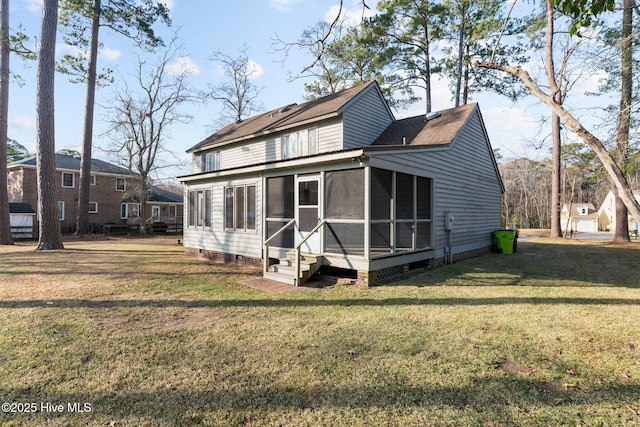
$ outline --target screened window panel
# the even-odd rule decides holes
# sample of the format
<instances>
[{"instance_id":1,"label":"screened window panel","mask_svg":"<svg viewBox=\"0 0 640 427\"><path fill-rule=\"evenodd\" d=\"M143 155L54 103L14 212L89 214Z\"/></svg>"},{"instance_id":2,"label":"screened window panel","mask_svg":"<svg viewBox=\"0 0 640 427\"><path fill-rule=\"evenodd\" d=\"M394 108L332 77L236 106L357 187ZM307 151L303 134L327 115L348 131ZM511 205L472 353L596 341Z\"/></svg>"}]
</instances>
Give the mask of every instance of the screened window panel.
<instances>
[{"instance_id":1,"label":"screened window panel","mask_svg":"<svg viewBox=\"0 0 640 427\"><path fill-rule=\"evenodd\" d=\"M267 217L272 218L294 218L294 178L291 174L290 176L276 177L267 179Z\"/></svg>"},{"instance_id":2,"label":"screened window panel","mask_svg":"<svg viewBox=\"0 0 640 427\"><path fill-rule=\"evenodd\" d=\"M235 188L235 229L239 229L241 230L245 228L245 188L241 186Z\"/></svg>"},{"instance_id":3,"label":"screened window panel","mask_svg":"<svg viewBox=\"0 0 640 427\"><path fill-rule=\"evenodd\" d=\"M271 241L270 245L274 247L285 248L294 248L294 231L291 227L285 230ZM266 226L267 228L267 237L269 238L274 235L277 231L286 225L289 221L268 221Z\"/></svg>"},{"instance_id":4,"label":"screened window panel","mask_svg":"<svg viewBox=\"0 0 640 427\"><path fill-rule=\"evenodd\" d=\"M332 253L338 253L348 255L364 255L364 224L341 224L329 223L326 228L325 237L325 251Z\"/></svg>"},{"instance_id":5,"label":"screened window panel","mask_svg":"<svg viewBox=\"0 0 640 427\"><path fill-rule=\"evenodd\" d=\"M431 180L427 178L421 177L417 177L417 219L431 219Z\"/></svg>"},{"instance_id":6,"label":"screened window panel","mask_svg":"<svg viewBox=\"0 0 640 427\"><path fill-rule=\"evenodd\" d=\"M391 219L392 189L392 171L374 168L371 171L371 217L373 220L382 219Z\"/></svg>"},{"instance_id":7,"label":"screened window panel","mask_svg":"<svg viewBox=\"0 0 640 427\"><path fill-rule=\"evenodd\" d=\"M246 186L247 194L247 207L246 228L249 230L256 230L256 186Z\"/></svg>"},{"instance_id":8,"label":"screened window panel","mask_svg":"<svg viewBox=\"0 0 640 427\"><path fill-rule=\"evenodd\" d=\"M211 227L212 205L211 190L205 190L204 197L204 211L203 215L204 217L204 226L207 227Z\"/></svg>"},{"instance_id":9,"label":"screened window panel","mask_svg":"<svg viewBox=\"0 0 640 427\"><path fill-rule=\"evenodd\" d=\"M421 223L417 223L416 238L416 249L425 248L431 247L431 222L423 222L425 223L419 222Z\"/></svg>"},{"instance_id":10,"label":"screened window panel","mask_svg":"<svg viewBox=\"0 0 640 427\"><path fill-rule=\"evenodd\" d=\"M325 176L326 188L326 217L334 219L364 219L364 168L327 172Z\"/></svg>"},{"instance_id":11,"label":"screened window panel","mask_svg":"<svg viewBox=\"0 0 640 427\"><path fill-rule=\"evenodd\" d=\"M188 225L191 226L195 226L196 208L196 203L195 199L196 195L195 191L189 191L188 196ZM121 217L125 217L125 214L121 214Z\"/></svg>"},{"instance_id":12,"label":"screened window panel","mask_svg":"<svg viewBox=\"0 0 640 427\"><path fill-rule=\"evenodd\" d=\"M372 256L388 254L392 252L391 235L391 223L375 223L371 224L370 247Z\"/></svg>"},{"instance_id":13,"label":"screened window panel","mask_svg":"<svg viewBox=\"0 0 640 427\"><path fill-rule=\"evenodd\" d=\"M318 207L301 207L299 210L299 227L300 231L307 232L312 230L318 223Z\"/></svg>"},{"instance_id":14,"label":"screened window panel","mask_svg":"<svg viewBox=\"0 0 640 427\"><path fill-rule=\"evenodd\" d=\"M402 173L396 173L396 219L413 219L414 215L413 206L413 198L414 194L413 189L413 176Z\"/></svg>"},{"instance_id":15,"label":"screened window panel","mask_svg":"<svg viewBox=\"0 0 640 427\"><path fill-rule=\"evenodd\" d=\"M225 228L229 229L233 229L234 223L234 189L231 187L226 187L225 190Z\"/></svg>"},{"instance_id":16,"label":"screened window panel","mask_svg":"<svg viewBox=\"0 0 640 427\"><path fill-rule=\"evenodd\" d=\"M396 223L396 251L405 251L413 249L413 223Z\"/></svg>"}]
</instances>

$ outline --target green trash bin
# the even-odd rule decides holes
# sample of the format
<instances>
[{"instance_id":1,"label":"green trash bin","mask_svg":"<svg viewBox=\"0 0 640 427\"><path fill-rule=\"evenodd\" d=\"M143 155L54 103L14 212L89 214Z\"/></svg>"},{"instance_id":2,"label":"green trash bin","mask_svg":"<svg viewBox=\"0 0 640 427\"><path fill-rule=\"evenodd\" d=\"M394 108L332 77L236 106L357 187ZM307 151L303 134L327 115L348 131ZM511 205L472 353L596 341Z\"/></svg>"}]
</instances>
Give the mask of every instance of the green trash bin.
<instances>
[{"instance_id":1,"label":"green trash bin","mask_svg":"<svg viewBox=\"0 0 640 427\"><path fill-rule=\"evenodd\" d=\"M517 239L518 231L511 229L506 229L502 230L496 230L495 235L498 251L504 254L511 254L516 251Z\"/></svg>"}]
</instances>

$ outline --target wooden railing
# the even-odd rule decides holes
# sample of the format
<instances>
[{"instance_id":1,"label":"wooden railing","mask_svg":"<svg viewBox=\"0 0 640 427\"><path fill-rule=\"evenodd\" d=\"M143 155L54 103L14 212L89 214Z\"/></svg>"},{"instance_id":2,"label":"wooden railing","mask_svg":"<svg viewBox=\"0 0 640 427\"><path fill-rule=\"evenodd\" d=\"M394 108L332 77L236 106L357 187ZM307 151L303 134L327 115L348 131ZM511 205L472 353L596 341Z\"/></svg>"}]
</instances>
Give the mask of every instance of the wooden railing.
<instances>
[{"instance_id":1,"label":"wooden railing","mask_svg":"<svg viewBox=\"0 0 640 427\"><path fill-rule=\"evenodd\" d=\"M278 236L292 225L295 224L295 219L292 219L286 224L273 234L272 236L265 240L264 244L264 251L263 262L264 268L263 270L265 274L268 271L269 265L269 244L274 238Z\"/></svg>"}]
</instances>

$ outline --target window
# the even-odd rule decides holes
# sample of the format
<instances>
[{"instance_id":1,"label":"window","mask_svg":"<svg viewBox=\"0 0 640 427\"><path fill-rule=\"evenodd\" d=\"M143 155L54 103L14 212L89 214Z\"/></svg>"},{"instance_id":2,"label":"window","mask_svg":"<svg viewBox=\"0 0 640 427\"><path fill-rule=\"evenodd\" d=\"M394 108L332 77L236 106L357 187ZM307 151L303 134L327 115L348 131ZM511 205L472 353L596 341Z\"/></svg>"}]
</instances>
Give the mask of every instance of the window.
<instances>
[{"instance_id":1,"label":"window","mask_svg":"<svg viewBox=\"0 0 640 427\"><path fill-rule=\"evenodd\" d=\"M250 186L244 186L226 187L224 191L224 223L226 229L235 230L255 230L256 226L256 186L248 185Z\"/></svg>"},{"instance_id":2,"label":"window","mask_svg":"<svg viewBox=\"0 0 640 427\"><path fill-rule=\"evenodd\" d=\"M96 202L89 202L89 213L98 213L98 203Z\"/></svg>"},{"instance_id":3,"label":"window","mask_svg":"<svg viewBox=\"0 0 640 427\"><path fill-rule=\"evenodd\" d=\"M62 173L62 187L67 188L74 188L75 186L75 174L73 173Z\"/></svg>"},{"instance_id":4,"label":"window","mask_svg":"<svg viewBox=\"0 0 640 427\"><path fill-rule=\"evenodd\" d=\"M116 191L126 191L126 180L123 178L116 178Z\"/></svg>"},{"instance_id":5,"label":"window","mask_svg":"<svg viewBox=\"0 0 640 427\"><path fill-rule=\"evenodd\" d=\"M201 156L201 168L202 172L207 172L219 170L220 166L220 151L210 152L206 153Z\"/></svg>"},{"instance_id":6,"label":"window","mask_svg":"<svg viewBox=\"0 0 640 427\"><path fill-rule=\"evenodd\" d=\"M94 175L90 175L90 185L91 185L95 186L96 184L96 176Z\"/></svg>"},{"instance_id":7,"label":"window","mask_svg":"<svg viewBox=\"0 0 640 427\"><path fill-rule=\"evenodd\" d=\"M266 182L266 232L268 239L290 221L294 216L294 200L295 196L294 191L294 175L268 178ZM274 247L285 248L293 248L294 244L294 229L290 227L282 232L271 241Z\"/></svg>"},{"instance_id":8,"label":"window","mask_svg":"<svg viewBox=\"0 0 640 427\"><path fill-rule=\"evenodd\" d=\"M313 128L288 134L282 136L282 159L288 159L296 157L306 156L316 154L318 153L317 132L317 128Z\"/></svg>"},{"instance_id":9,"label":"window","mask_svg":"<svg viewBox=\"0 0 640 427\"><path fill-rule=\"evenodd\" d=\"M177 217L177 206L175 205L170 205L169 208L169 216L170 218L174 218Z\"/></svg>"},{"instance_id":10,"label":"window","mask_svg":"<svg viewBox=\"0 0 640 427\"><path fill-rule=\"evenodd\" d=\"M138 203L122 203L121 206L121 219L136 218L140 216L140 204Z\"/></svg>"},{"instance_id":11,"label":"window","mask_svg":"<svg viewBox=\"0 0 640 427\"><path fill-rule=\"evenodd\" d=\"M211 190L207 189L205 190L193 190L188 192L188 227L211 227L212 223L212 201ZM171 205L169 211L170 217L175 217L177 214L177 206Z\"/></svg>"},{"instance_id":12,"label":"window","mask_svg":"<svg viewBox=\"0 0 640 427\"><path fill-rule=\"evenodd\" d=\"M58 201L58 207L59 219L60 221L64 221L65 217L65 202L63 201Z\"/></svg>"}]
</instances>

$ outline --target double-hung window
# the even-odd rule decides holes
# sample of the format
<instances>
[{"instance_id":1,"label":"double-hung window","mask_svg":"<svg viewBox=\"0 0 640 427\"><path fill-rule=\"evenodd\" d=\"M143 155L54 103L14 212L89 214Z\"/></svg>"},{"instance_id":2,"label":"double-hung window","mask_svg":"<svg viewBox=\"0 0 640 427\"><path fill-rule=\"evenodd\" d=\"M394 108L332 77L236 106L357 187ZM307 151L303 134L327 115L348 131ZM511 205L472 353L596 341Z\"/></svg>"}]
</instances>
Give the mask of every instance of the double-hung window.
<instances>
[{"instance_id":1,"label":"double-hung window","mask_svg":"<svg viewBox=\"0 0 640 427\"><path fill-rule=\"evenodd\" d=\"M123 178L116 178L116 191L126 191L126 180Z\"/></svg>"},{"instance_id":2,"label":"double-hung window","mask_svg":"<svg viewBox=\"0 0 640 427\"><path fill-rule=\"evenodd\" d=\"M311 155L318 153L317 132L317 128L312 128L286 134L282 136L282 159L287 159Z\"/></svg>"},{"instance_id":3,"label":"double-hung window","mask_svg":"<svg viewBox=\"0 0 640 427\"><path fill-rule=\"evenodd\" d=\"M240 185L242 186L225 187L224 194L224 219L225 229L247 231L256 229L256 185Z\"/></svg>"},{"instance_id":4,"label":"double-hung window","mask_svg":"<svg viewBox=\"0 0 640 427\"><path fill-rule=\"evenodd\" d=\"M212 193L210 189L202 189L198 190L191 190L188 194L188 227L204 227L208 228L212 225L211 221L212 215ZM175 205L174 208L174 217L175 215Z\"/></svg>"},{"instance_id":5,"label":"double-hung window","mask_svg":"<svg viewBox=\"0 0 640 427\"><path fill-rule=\"evenodd\" d=\"M62 187L65 188L74 188L75 186L75 174L73 173L64 173L63 171L62 176Z\"/></svg>"},{"instance_id":6,"label":"double-hung window","mask_svg":"<svg viewBox=\"0 0 640 427\"><path fill-rule=\"evenodd\" d=\"M201 166L202 172L207 172L216 171L220 169L220 151L215 151L206 153L201 156L201 162L202 162Z\"/></svg>"}]
</instances>

